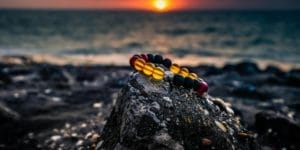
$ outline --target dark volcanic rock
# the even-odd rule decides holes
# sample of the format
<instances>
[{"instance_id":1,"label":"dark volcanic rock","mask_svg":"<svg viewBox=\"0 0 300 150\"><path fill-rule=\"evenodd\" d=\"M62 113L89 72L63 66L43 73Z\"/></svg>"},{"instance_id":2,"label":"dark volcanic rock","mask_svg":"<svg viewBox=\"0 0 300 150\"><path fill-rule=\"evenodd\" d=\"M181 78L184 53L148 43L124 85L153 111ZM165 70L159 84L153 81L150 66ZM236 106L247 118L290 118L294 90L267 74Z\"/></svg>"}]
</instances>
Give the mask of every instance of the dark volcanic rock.
<instances>
[{"instance_id":1,"label":"dark volcanic rock","mask_svg":"<svg viewBox=\"0 0 300 150\"><path fill-rule=\"evenodd\" d=\"M1 82L6 84L9 83L13 82L12 81L11 77L8 75L10 74L8 74L2 70L0 70L0 84Z\"/></svg>"},{"instance_id":2,"label":"dark volcanic rock","mask_svg":"<svg viewBox=\"0 0 300 150\"><path fill-rule=\"evenodd\" d=\"M273 111L264 111L257 114L256 114L255 118L256 118L255 124L257 129L259 133L264 135L262 141L263 142L279 148L282 147L286 147L290 149L299 149L300 147L299 141L300 137L300 128L299 123L298 123L292 119L287 117L287 116L277 113Z\"/></svg>"},{"instance_id":3,"label":"dark volcanic rock","mask_svg":"<svg viewBox=\"0 0 300 150\"><path fill-rule=\"evenodd\" d=\"M237 64L226 64L223 68L223 70L228 72L229 71L235 71L242 75L254 75L261 72L260 71L260 70L255 62L249 61L245 61L241 62Z\"/></svg>"},{"instance_id":4,"label":"dark volcanic rock","mask_svg":"<svg viewBox=\"0 0 300 150\"><path fill-rule=\"evenodd\" d=\"M4 104L0 102L0 120L3 121L15 121L20 119L20 115L16 112L12 110Z\"/></svg>"},{"instance_id":5,"label":"dark volcanic rock","mask_svg":"<svg viewBox=\"0 0 300 150\"><path fill-rule=\"evenodd\" d=\"M249 149L254 150L259 148L256 143L256 139L240 124L238 119L234 115L232 109L222 100L218 98L214 98L209 96L201 97L190 91L181 87L176 87L169 82L165 81L161 82L152 80L135 72L130 78L126 86L122 90L103 130L102 139L98 144L98 149L171 149L175 150L188 149L220 149L224 150L231 149L241 149L245 150Z\"/></svg>"}]
</instances>

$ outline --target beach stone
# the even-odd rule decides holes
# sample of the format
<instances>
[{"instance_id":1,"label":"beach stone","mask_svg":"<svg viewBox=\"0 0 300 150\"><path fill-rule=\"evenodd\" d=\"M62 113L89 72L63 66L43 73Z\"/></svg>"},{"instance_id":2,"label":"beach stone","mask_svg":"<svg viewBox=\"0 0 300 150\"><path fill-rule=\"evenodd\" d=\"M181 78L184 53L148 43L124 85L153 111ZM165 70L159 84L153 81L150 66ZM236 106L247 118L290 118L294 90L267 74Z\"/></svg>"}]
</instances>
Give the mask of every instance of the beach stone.
<instances>
[{"instance_id":1,"label":"beach stone","mask_svg":"<svg viewBox=\"0 0 300 150\"><path fill-rule=\"evenodd\" d=\"M287 78L286 80L288 85L299 87L300 85L300 70L298 69L294 69L292 70L288 73Z\"/></svg>"},{"instance_id":2,"label":"beach stone","mask_svg":"<svg viewBox=\"0 0 300 150\"><path fill-rule=\"evenodd\" d=\"M255 62L249 61L245 61L238 63L236 66L236 70L242 75L252 75L256 74L260 72L260 70Z\"/></svg>"},{"instance_id":3,"label":"beach stone","mask_svg":"<svg viewBox=\"0 0 300 150\"><path fill-rule=\"evenodd\" d=\"M18 121L20 119L20 115L18 113L11 109L7 106L4 103L0 102L0 120L6 122L14 121Z\"/></svg>"},{"instance_id":4,"label":"beach stone","mask_svg":"<svg viewBox=\"0 0 300 150\"><path fill-rule=\"evenodd\" d=\"M279 75L283 75L285 73L277 67L272 65L270 65L266 67L265 72L267 73Z\"/></svg>"},{"instance_id":5,"label":"beach stone","mask_svg":"<svg viewBox=\"0 0 300 150\"><path fill-rule=\"evenodd\" d=\"M64 72L64 70L57 67L53 65L47 64L42 64L39 68L38 72L42 80L50 81L67 82L69 81L69 77Z\"/></svg>"},{"instance_id":6,"label":"beach stone","mask_svg":"<svg viewBox=\"0 0 300 150\"><path fill-rule=\"evenodd\" d=\"M286 147L289 149L299 149L300 147L299 141L300 137L300 126L299 121L294 120L282 114L274 112L275 111L262 111L258 113L257 113L255 117L255 125L258 132L260 134L264 135L263 142L268 144L272 144L274 146L278 149L282 147Z\"/></svg>"},{"instance_id":7,"label":"beach stone","mask_svg":"<svg viewBox=\"0 0 300 150\"><path fill-rule=\"evenodd\" d=\"M9 74L4 71L2 70L4 69L0 70L0 83L8 84L12 82L12 80Z\"/></svg>"},{"instance_id":8,"label":"beach stone","mask_svg":"<svg viewBox=\"0 0 300 150\"><path fill-rule=\"evenodd\" d=\"M155 81L138 73L133 73L129 78L127 83L120 93L104 128L101 134L101 140L97 145L97 149L116 149L120 150L124 149L168 149L172 150L195 149L222 149L231 150L235 149L252 150L259 149L254 136L249 136L249 132L242 126L232 110L229 104L224 102L222 99L216 98L206 95L203 97L197 96L196 93L182 87L178 87L167 81Z\"/></svg>"}]
</instances>

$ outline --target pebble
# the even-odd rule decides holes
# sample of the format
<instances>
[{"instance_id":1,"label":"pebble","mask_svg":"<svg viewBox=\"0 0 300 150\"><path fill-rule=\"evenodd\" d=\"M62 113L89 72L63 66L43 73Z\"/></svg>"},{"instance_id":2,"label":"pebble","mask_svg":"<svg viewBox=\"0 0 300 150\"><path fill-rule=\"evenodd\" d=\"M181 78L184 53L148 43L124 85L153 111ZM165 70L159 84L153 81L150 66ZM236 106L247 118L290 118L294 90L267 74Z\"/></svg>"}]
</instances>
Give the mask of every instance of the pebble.
<instances>
[{"instance_id":1,"label":"pebble","mask_svg":"<svg viewBox=\"0 0 300 150\"><path fill-rule=\"evenodd\" d=\"M72 126L68 123L66 123L65 125L65 129L66 127L67 129L71 127Z\"/></svg>"},{"instance_id":2,"label":"pebble","mask_svg":"<svg viewBox=\"0 0 300 150\"><path fill-rule=\"evenodd\" d=\"M93 134L90 140L92 143L95 143L99 141L100 139L100 135L95 133L96 134Z\"/></svg>"},{"instance_id":3,"label":"pebble","mask_svg":"<svg viewBox=\"0 0 300 150\"><path fill-rule=\"evenodd\" d=\"M53 97L50 99L54 102L60 102L62 99L59 97Z\"/></svg>"},{"instance_id":4,"label":"pebble","mask_svg":"<svg viewBox=\"0 0 300 150\"><path fill-rule=\"evenodd\" d=\"M95 103L93 104L93 108L101 108L103 105L101 102L99 103Z\"/></svg>"},{"instance_id":5,"label":"pebble","mask_svg":"<svg viewBox=\"0 0 300 150\"><path fill-rule=\"evenodd\" d=\"M71 136L73 137L77 137L79 135L76 133L72 133Z\"/></svg>"},{"instance_id":6,"label":"pebble","mask_svg":"<svg viewBox=\"0 0 300 150\"><path fill-rule=\"evenodd\" d=\"M83 144L83 140L78 140L76 144L76 146L81 146Z\"/></svg>"},{"instance_id":7,"label":"pebble","mask_svg":"<svg viewBox=\"0 0 300 150\"><path fill-rule=\"evenodd\" d=\"M221 123L220 122L215 120L215 122L216 126L222 130L223 132L227 132L227 130L225 126Z\"/></svg>"},{"instance_id":8,"label":"pebble","mask_svg":"<svg viewBox=\"0 0 300 150\"><path fill-rule=\"evenodd\" d=\"M46 94L50 94L52 91L52 89L45 89L44 92Z\"/></svg>"},{"instance_id":9,"label":"pebble","mask_svg":"<svg viewBox=\"0 0 300 150\"><path fill-rule=\"evenodd\" d=\"M205 138L201 139L202 146L203 145L208 146L212 144L212 141L211 140L207 138Z\"/></svg>"},{"instance_id":10,"label":"pebble","mask_svg":"<svg viewBox=\"0 0 300 150\"><path fill-rule=\"evenodd\" d=\"M87 124L86 123L82 123L80 127L83 128L87 127Z\"/></svg>"},{"instance_id":11,"label":"pebble","mask_svg":"<svg viewBox=\"0 0 300 150\"><path fill-rule=\"evenodd\" d=\"M88 139L92 137L93 133L92 132L88 132L85 136L85 139Z\"/></svg>"},{"instance_id":12,"label":"pebble","mask_svg":"<svg viewBox=\"0 0 300 150\"><path fill-rule=\"evenodd\" d=\"M59 135L55 135L51 137L52 142L53 141L56 141L61 140L61 136Z\"/></svg>"}]
</instances>

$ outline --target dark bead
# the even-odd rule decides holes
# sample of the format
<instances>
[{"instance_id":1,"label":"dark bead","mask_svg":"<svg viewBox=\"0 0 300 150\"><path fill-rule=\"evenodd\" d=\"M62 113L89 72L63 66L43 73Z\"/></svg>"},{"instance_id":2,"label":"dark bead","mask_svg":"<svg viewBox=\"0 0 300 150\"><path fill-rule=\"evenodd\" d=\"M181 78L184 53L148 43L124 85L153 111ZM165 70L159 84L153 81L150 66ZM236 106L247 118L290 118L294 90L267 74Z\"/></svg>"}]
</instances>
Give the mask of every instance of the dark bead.
<instances>
[{"instance_id":1,"label":"dark bead","mask_svg":"<svg viewBox=\"0 0 300 150\"><path fill-rule=\"evenodd\" d=\"M148 60L150 62L154 62L154 55L152 54L147 54Z\"/></svg>"},{"instance_id":2,"label":"dark bead","mask_svg":"<svg viewBox=\"0 0 300 150\"><path fill-rule=\"evenodd\" d=\"M184 81L184 78L182 76L178 75L174 75L173 80L174 85L179 86L183 85Z\"/></svg>"},{"instance_id":3,"label":"dark bead","mask_svg":"<svg viewBox=\"0 0 300 150\"><path fill-rule=\"evenodd\" d=\"M172 66L172 61L169 59L167 58L163 60L163 65L168 68L170 68L171 64Z\"/></svg>"},{"instance_id":4,"label":"dark bead","mask_svg":"<svg viewBox=\"0 0 300 150\"><path fill-rule=\"evenodd\" d=\"M185 78L184 79L184 87L188 89L194 88L193 87L193 79L189 78L191 77L187 77Z\"/></svg>"},{"instance_id":5,"label":"dark bead","mask_svg":"<svg viewBox=\"0 0 300 150\"><path fill-rule=\"evenodd\" d=\"M142 59L144 59L147 63L148 61L148 56L146 54L142 54L140 55Z\"/></svg>"},{"instance_id":6,"label":"dark bead","mask_svg":"<svg viewBox=\"0 0 300 150\"><path fill-rule=\"evenodd\" d=\"M197 88L197 93L200 97L201 96L208 91L208 84L204 81L200 81L200 85L198 89Z\"/></svg>"},{"instance_id":7,"label":"dark bead","mask_svg":"<svg viewBox=\"0 0 300 150\"><path fill-rule=\"evenodd\" d=\"M193 80L193 88L196 92L197 90L200 86L200 84L199 80Z\"/></svg>"},{"instance_id":8,"label":"dark bead","mask_svg":"<svg viewBox=\"0 0 300 150\"><path fill-rule=\"evenodd\" d=\"M162 64L163 62L163 57L160 55L155 55L154 59L154 63Z\"/></svg>"}]
</instances>

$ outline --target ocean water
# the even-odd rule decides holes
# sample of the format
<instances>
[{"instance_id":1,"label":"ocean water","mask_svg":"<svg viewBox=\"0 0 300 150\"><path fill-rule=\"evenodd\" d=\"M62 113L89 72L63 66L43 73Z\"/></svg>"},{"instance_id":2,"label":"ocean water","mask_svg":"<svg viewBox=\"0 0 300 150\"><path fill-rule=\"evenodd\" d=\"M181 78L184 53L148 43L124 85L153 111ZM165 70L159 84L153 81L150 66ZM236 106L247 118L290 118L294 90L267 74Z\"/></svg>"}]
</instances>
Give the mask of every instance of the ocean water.
<instances>
[{"instance_id":1,"label":"ocean water","mask_svg":"<svg viewBox=\"0 0 300 150\"><path fill-rule=\"evenodd\" d=\"M197 56L233 59L237 58L248 59L269 60L300 65L300 11L205 11L183 12L161 13L125 11L59 11L25 10L0 10L0 55L25 55L46 54L62 56L87 55L130 54L138 52L154 52L164 54L171 54L179 58L189 55L193 55Z\"/></svg>"}]
</instances>

